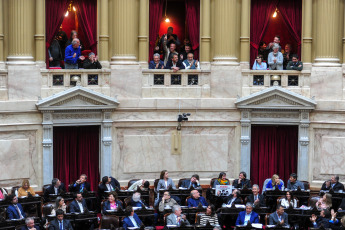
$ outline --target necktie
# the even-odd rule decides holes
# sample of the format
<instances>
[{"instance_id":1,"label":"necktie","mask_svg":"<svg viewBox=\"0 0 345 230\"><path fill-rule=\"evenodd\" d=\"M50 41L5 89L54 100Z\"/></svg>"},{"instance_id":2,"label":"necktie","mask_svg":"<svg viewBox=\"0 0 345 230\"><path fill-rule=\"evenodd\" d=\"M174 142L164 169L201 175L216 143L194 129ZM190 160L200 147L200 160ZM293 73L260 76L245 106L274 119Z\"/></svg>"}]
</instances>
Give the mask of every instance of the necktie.
<instances>
[{"instance_id":1,"label":"necktie","mask_svg":"<svg viewBox=\"0 0 345 230\"><path fill-rule=\"evenodd\" d=\"M24 218L22 215L20 210L18 206L16 204L15 207L19 215L20 219Z\"/></svg>"},{"instance_id":2,"label":"necktie","mask_svg":"<svg viewBox=\"0 0 345 230\"><path fill-rule=\"evenodd\" d=\"M83 192L84 186L84 184L81 184L80 187L80 192Z\"/></svg>"},{"instance_id":3,"label":"necktie","mask_svg":"<svg viewBox=\"0 0 345 230\"><path fill-rule=\"evenodd\" d=\"M63 230L63 228L62 221L59 221L59 230Z\"/></svg>"}]
</instances>

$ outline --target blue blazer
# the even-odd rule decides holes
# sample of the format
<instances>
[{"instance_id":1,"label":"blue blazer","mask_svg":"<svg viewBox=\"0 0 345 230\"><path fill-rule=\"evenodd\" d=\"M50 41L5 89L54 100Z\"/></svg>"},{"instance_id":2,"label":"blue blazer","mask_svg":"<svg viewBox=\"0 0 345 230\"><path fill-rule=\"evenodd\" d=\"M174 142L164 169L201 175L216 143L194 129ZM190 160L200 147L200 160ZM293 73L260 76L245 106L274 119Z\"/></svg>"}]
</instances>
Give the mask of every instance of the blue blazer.
<instances>
[{"instance_id":1,"label":"blue blazer","mask_svg":"<svg viewBox=\"0 0 345 230\"><path fill-rule=\"evenodd\" d=\"M273 187L272 180L269 180L266 186L266 188L271 188L272 190ZM278 184L278 189L281 190L283 189L283 184L281 181L279 185Z\"/></svg>"},{"instance_id":2,"label":"blue blazer","mask_svg":"<svg viewBox=\"0 0 345 230\"><path fill-rule=\"evenodd\" d=\"M110 210L110 202L109 201L105 201L103 204L103 212L104 214L107 213L107 210ZM116 201L116 206L122 208L123 208L121 202L120 201Z\"/></svg>"},{"instance_id":3,"label":"blue blazer","mask_svg":"<svg viewBox=\"0 0 345 230\"><path fill-rule=\"evenodd\" d=\"M20 216L13 204L9 206L8 205L7 212L8 217L11 221L11 219L20 219ZM21 204L17 203L17 205L20 210L23 217L26 218L26 215Z\"/></svg>"},{"instance_id":4,"label":"blue blazer","mask_svg":"<svg viewBox=\"0 0 345 230\"><path fill-rule=\"evenodd\" d=\"M23 230L27 230L30 229L26 226L24 226L20 229ZM40 230L39 226L35 225L34 224L34 228L36 228L36 230Z\"/></svg>"},{"instance_id":5,"label":"blue blazer","mask_svg":"<svg viewBox=\"0 0 345 230\"><path fill-rule=\"evenodd\" d=\"M70 213L80 213L81 211L79 206L76 200L74 200L70 203L69 207ZM86 209L87 211L88 209L86 203L86 202L83 198L82 203L82 205L84 209L84 213Z\"/></svg>"},{"instance_id":6,"label":"blue blazer","mask_svg":"<svg viewBox=\"0 0 345 230\"><path fill-rule=\"evenodd\" d=\"M199 199L197 200L193 198L189 198L187 201L188 207L197 207L199 204L200 203L204 206L208 206L208 204L204 197L199 197Z\"/></svg>"},{"instance_id":7,"label":"blue blazer","mask_svg":"<svg viewBox=\"0 0 345 230\"><path fill-rule=\"evenodd\" d=\"M244 225L245 215L246 215L246 211L241 211L238 216L237 220L236 221L236 225ZM250 218L250 222L253 223L259 223L259 215L255 212L252 211Z\"/></svg>"},{"instance_id":8,"label":"blue blazer","mask_svg":"<svg viewBox=\"0 0 345 230\"><path fill-rule=\"evenodd\" d=\"M127 230L128 227L134 227L134 225L130 219L128 218L130 217L125 217L123 220L123 228L126 230ZM138 227L140 227L142 223L141 221L137 215L137 214L134 213L133 217L137 223Z\"/></svg>"},{"instance_id":9,"label":"blue blazer","mask_svg":"<svg viewBox=\"0 0 345 230\"><path fill-rule=\"evenodd\" d=\"M155 65L154 61L150 61L149 65L149 69L156 69L156 63ZM157 70L158 69L162 69L162 66L164 70L164 62L160 60L159 63Z\"/></svg>"}]
</instances>

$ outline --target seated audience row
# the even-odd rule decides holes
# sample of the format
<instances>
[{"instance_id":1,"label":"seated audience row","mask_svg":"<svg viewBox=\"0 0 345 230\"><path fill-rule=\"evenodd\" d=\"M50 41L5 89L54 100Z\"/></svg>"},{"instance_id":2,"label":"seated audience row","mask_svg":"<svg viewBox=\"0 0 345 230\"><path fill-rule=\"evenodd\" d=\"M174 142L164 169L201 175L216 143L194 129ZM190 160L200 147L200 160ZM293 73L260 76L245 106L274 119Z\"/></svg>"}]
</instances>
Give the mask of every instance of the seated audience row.
<instances>
[{"instance_id":1,"label":"seated audience row","mask_svg":"<svg viewBox=\"0 0 345 230\"><path fill-rule=\"evenodd\" d=\"M200 69L200 66L198 61L194 59L194 54L192 53L188 53L187 55L187 59L183 61L179 60L178 59L178 54L176 53L171 54L171 59L165 63L164 62L160 60L160 55L156 53L156 54L153 55L153 59L149 64L149 69L169 69L174 71L175 72L181 69Z\"/></svg>"}]
</instances>

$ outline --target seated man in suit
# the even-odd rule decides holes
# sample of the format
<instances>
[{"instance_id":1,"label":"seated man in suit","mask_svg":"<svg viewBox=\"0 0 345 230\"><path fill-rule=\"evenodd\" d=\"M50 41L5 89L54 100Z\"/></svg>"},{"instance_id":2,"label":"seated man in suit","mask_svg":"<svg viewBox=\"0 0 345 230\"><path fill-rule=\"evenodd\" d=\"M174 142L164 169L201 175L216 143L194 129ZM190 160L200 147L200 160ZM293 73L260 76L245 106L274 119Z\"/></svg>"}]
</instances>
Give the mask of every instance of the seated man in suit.
<instances>
[{"instance_id":1,"label":"seated man in suit","mask_svg":"<svg viewBox=\"0 0 345 230\"><path fill-rule=\"evenodd\" d=\"M123 220L123 228L126 230L129 228L127 227L135 227L140 228L143 224L142 222L137 215L137 214L134 213L134 211L133 207L129 205L129 206L126 207L125 212L126 217Z\"/></svg>"},{"instance_id":2,"label":"seated man in suit","mask_svg":"<svg viewBox=\"0 0 345 230\"><path fill-rule=\"evenodd\" d=\"M11 195L8 196L9 201L11 201L11 205L9 205L6 211L7 211L7 213L8 219L12 220L13 219L22 219L26 217L26 215L21 204L18 203L18 199L17 196L11 194Z\"/></svg>"},{"instance_id":3,"label":"seated man in suit","mask_svg":"<svg viewBox=\"0 0 345 230\"><path fill-rule=\"evenodd\" d=\"M226 205L230 205L231 206L237 204L242 204L242 201L239 196L240 196L240 191L236 189L234 189L232 193L229 197L226 198L225 203Z\"/></svg>"},{"instance_id":4,"label":"seated man in suit","mask_svg":"<svg viewBox=\"0 0 345 230\"><path fill-rule=\"evenodd\" d=\"M321 190L327 190L334 189L332 190L337 191L341 190L344 191L344 186L343 184L339 182L339 177L338 175L334 175L332 176L330 182L329 180L324 182L322 186Z\"/></svg>"},{"instance_id":5,"label":"seated man in suit","mask_svg":"<svg viewBox=\"0 0 345 230\"><path fill-rule=\"evenodd\" d=\"M236 225L246 225L249 223L247 222L254 223L259 223L259 215L255 212L251 211L253 210L253 205L251 203L247 203L246 206L246 210L240 212L236 221Z\"/></svg>"},{"instance_id":6,"label":"seated man in suit","mask_svg":"<svg viewBox=\"0 0 345 230\"><path fill-rule=\"evenodd\" d=\"M87 207L86 201L83 198L82 193L79 192L74 195L74 199L75 198L69 205L70 214L71 213L82 213L87 212L89 211Z\"/></svg>"},{"instance_id":7,"label":"seated man in suit","mask_svg":"<svg viewBox=\"0 0 345 230\"><path fill-rule=\"evenodd\" d=\"M172 209L173 213L168 216L166 220L167 225L175 225L179 227L182 225L190 225L189 221L186 218L186 216L181 214L182 212L182 210L180 206L178 205L174 205Z\"/></svg>"},{"instance_id":8,"label":"seated man in suit","mask_svg":"<svg viewBox=\"0 0 345 230\"><path fill-rule=\"evenodd\" d=\"M135 192L132 196L132 198L130 202L130 205L133 207L140 207L144 206L147 207L147 206L141 199L141 194L139 192Z\"/></svg>"},{"instance_id":9,"label":"seated man in suit","mask_svg":"<svg viewBox=\"0 0 345 230\"><path fill-rule=\"evenodd\" d=\"M285 213L284 209L281 205L277 205L277 207L276 212L272 213L269 217L269 225L279 225L285 227L289 227L288 219L288 215L289 214Z\"/></svg>"},{"instance_id":10,"label":"seated man in suit","mask_svg":"<svg viewBox=\"0 0 345 230\"><path fill-rule=\"evenodd\" d=\"M164 62L160 60L160 55L159 53L155 53L153 56L153 60L149 62L149 69L163 69L164 67Z\"/></svg>"},{"instance_id":11,"label":"seated man in suit","mask_svg":"<svg viewBox=\"0 0 345 230\"><path fill-rule=\"evenodd\" d=\"M185 69L185 67L182 62L178 60L178 54L172 54L172 58L166 63L165 69L169 69L174 71L172 72L176 72L181 69Z\"/></svg>"},{"instance_id":12,"label":"seated man in suit","mask_svg":"<svg viewBox=\"0 0 345 230\"><path fill-rule=\"evenodd\" d=\"M312 224L313 229L314 228L320 228L322 225L325 228L330 228L331 214L331 212L327 209L322 209L320 213L320 215L318 218L314 213L310 218L310 220Z\"/></svg>"},{"instance_id":13,"label":"seated man in suit","mask_svg":"<svg viewBox=\"0 0 345 230\"><path fill-rule=\"evenodd\" d=\"M102 182L98 187L98 192L100 199L103 199L107 197L108 196L107 193L114 191L117 189L119 190L121 189L120 186L119 182L114 178L112 177L105 176L102 178Z\"/></svg>"},{"instance_id":14,"label":"seated man in suit","mask_svg":"<svg viewBox=\"0 0 345 230\"><path fill-rule=\"evenodd\" d=\"M64 183L61 182L58 178L54 178L52 181L52 185L47 188L44 193L44 196L45 200L49 200L49 195L59 195L66 192L66 189Z\"/></svg>"},{"instance_id":15,"label":"seated man in suit","mask_svg":"<svg viewBox=\"0 0 345 230\"><path fill-rule=\"evenodd\" d=\"M247 175L246 176L246 172L240 172L239 175L239 179L235 179L233 182L233 188L239 188L243 189L245 187L249 189L250 187L251 189L251 184L250 180L246 179Z\"/></svg>"},{"instance_id":16,"label":"seated man in suit","mask_svg":"<svg viewBox=\"0 0 345 230\"><path fill-rule=\"evenodd\" d=\"M200 195L199 191L195 190L192 190L191 193L191 198L189 198L187 202L189 208L190 207L194 207L194 208L198 207L198 206L200 202L202 206L208 206L208 203L207 203L205 198L200 196Z\"/></svg>"},{"instance_id":17,"label":"seated man in suit","mask_svg":"<svg viewBox=\"0 0 345 230\"><path fill-rule=\"evenodd\" d=\"M304 190L304 184L302 182L297 180L297 175L296 173L292 173L291 175L290 173L290 177L287 184L287 189L292 190L297 190L299 186L301 190Z\"/></svg>"},{"instance_id":18,"label":"seated man in suit","mask_svg":"<svg viewBox=\"0 0 345 230\"><path fill-rule=\"evenodd\" d=\"M23 230L40 230L39 226L35 225L34 220L32 217L28 217L27 219L26 217L25 224L27 226L24 226L20 229Z\"/></svg>"},{"instance_id":19,"label":"seated man in suit","mask_svg":"<svg viewBox=\"0 0 345 230\"><path fill-rule=\"evenodd\" d=\"M263 195L258 193L260 192L260 190L259 186L256 184L255 183L252 187L252 194L247 197L247 202L253 203L254 207L264 207L265 205L265 199Z\"/></svg>"},{"instance_id":20,"label":"seated man in suit","mask_svg":"<svg viewBox=\"0 0 345 230\"><path fill-rule=\"evenodd\" d=\"M73 228L69 220L64 220L64 214L63 210L59 209L56 212L56 219L55 219L51 221L49 226L49 230L62 230L60 229L67 230L73 230Z\"/></svg>"},{"instance_id":21,"label":"seated man in suit","mask_svg":"<svg viewBox=\"0 0 345 230\"><path fill-rule=\"evenodd\" d=\"M87 182L87 178L86 174L81 174L80 179L75 182L71 188L73 192L78 192L91 191L90 184L91 183Z\"/></svg>"},{"instance_id":22,"label":"seated man in suit","mask_svg":"<svg viewBox=\"0 0 345 230\"><path fill-rule=\"evenodd\" d=\"M198 174L194 174L194 176L193 174L190 180L184 180L181 185L181 187L189 189L192 187L192 188L196 189L200 188L199 177L199 175Z\"/></svg>"}]
</instances>

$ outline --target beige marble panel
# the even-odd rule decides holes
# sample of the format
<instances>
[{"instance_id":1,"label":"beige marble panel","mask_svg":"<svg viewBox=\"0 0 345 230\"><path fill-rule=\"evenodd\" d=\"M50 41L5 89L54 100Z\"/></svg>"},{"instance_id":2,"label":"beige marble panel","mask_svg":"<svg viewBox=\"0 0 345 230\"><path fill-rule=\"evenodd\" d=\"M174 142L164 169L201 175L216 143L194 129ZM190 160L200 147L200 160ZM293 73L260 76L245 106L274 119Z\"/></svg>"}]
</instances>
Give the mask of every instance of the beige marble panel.
<instances>
[{"instance_id":1,"label":"beige marble panel","mask_svg":"<svg viewBox=\"0 0 345 230\"><path fill-rule=\"evenodd\" d=\"M0 160L1 158L0 165L1 171L0 176L0 180L8 180L20 178L29 178L30 174L30 165L28 164L29 160L29 139L15 139L11 140L0 140Z\"/></svg>"},{"instance_id":2,"label":"beige marble panel","mask_svg":"<svg viewBox=\"0 0 345 230\"><path fill-rule=\"evenodd\" d=\"M315 96L315 100L339 100L343 99L343 93L342 72L340 67L313 67L310 80L311 82L310 90L311 96Z\"/></svg>"},{"instance_id":3,"label":"beige marble panel","mask_svg":"<svg viewBox=\"0 0 345 230\"><path fill-rule=\"evenodd\" d=\"M325 174L338 174L345 175L345 168L343 167L345 163L345 137L337 137L323 136L322 139L322 147L321 164L321 168L320 173Z\"/></svg>"}]
</instances>

